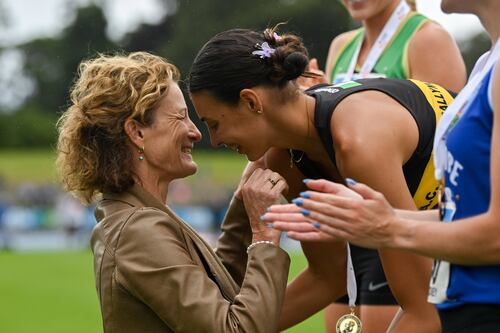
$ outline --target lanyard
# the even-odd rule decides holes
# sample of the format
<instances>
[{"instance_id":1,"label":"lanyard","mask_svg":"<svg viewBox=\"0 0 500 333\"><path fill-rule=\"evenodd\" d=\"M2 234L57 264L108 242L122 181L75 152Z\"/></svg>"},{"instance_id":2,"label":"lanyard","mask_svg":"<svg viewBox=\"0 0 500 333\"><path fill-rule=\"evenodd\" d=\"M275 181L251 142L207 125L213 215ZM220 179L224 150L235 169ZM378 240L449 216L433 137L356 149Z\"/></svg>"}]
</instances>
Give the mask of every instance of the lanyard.
<instances>
[{"instance_id":1,"label":"lanyard","mask_svg":"<svg viewBox=\"0 0 500 333\"><path fill-rule=\"evenodd\" d=\"M481 61L474 70L473 74L467 84L457 96L452 103L444 113L437 127L433 147L434 152L435 174L435 178L441 181L444 177L444 173L447 167L447 156L446 139L449 132L467 109L468 105L478 88L480 84L489 71L500 57L500 40L495 43L495 46L487 56L481 58Z\"/></svg>"},{"instance_id":2,"label":"lanyard","mask_svg":"<svg viewBox=\"0 0 500 333\"><path fill-rule=\"evenodd\" d=\"M348 242L347 245L347 288L349 307L352 309L354 309L357 296L357 288L355 275L354 268L352 263L351 252L350 247Z\"/></svg>"},{"instance_id":3,"label":"lanyard","mask_svg":"<svg viewBox=\"0 0 500 333\"><path fill-rule=\"evenodd\" d=\"M394 35L402 21L411 10L405 0L402 0L398 6L394 11L377 38L368 55L359 73L361 78L371 72L385 48ZM347 72L344 81L349 81L352 79L358 59L361 48L363 42L360 42L352 58Z\"/></svg>"}]
</instances>

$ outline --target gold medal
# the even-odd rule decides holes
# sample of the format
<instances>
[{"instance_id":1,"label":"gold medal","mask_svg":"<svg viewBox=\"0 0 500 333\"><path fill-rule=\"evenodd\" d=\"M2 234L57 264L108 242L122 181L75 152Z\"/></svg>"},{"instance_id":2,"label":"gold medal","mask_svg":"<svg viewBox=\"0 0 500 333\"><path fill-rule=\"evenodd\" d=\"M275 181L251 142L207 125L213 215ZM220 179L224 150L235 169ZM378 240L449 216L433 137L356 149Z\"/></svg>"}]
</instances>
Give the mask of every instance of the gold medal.
<instances>
[{"instance_id":1,"label":"gold medal","mask_svg":"<svg viewBox=\"0 0 500 333\"><path fill-rule=\"evenodd\" d=\"M350 314L343 315L337 322L336 327L336 332L339 333L361 333L362 331L362 324L359 318L355 315L353 310L352 309Z\"/></svg>"}]
</instances>

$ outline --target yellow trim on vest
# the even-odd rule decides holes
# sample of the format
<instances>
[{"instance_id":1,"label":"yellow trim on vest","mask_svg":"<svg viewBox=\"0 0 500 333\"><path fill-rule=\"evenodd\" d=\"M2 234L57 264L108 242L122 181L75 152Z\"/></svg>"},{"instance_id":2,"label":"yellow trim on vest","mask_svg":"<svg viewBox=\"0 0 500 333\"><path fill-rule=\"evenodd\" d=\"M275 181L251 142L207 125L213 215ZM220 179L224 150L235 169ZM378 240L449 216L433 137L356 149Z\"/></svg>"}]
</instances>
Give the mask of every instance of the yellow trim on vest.
<instances>
[{"instance_id":1,"label":"yellow trim on vest","mask_svg":"<svg viewBox=\"0 0 500 333\"><path fill-rule=\"evenodd\" d=\"M413 199L418 209L421 210L432 209L437 205L438 201L439 182L434 178L434 170L433 153L432 153L422 176L418 187ZM453 101L453 98L447 90L438 85L415 80L410 80L423 92L428 102L431 106L435 113L436 119L436 127L440 120L443 113L451 102Z\"/></svg>"}]
</instances>

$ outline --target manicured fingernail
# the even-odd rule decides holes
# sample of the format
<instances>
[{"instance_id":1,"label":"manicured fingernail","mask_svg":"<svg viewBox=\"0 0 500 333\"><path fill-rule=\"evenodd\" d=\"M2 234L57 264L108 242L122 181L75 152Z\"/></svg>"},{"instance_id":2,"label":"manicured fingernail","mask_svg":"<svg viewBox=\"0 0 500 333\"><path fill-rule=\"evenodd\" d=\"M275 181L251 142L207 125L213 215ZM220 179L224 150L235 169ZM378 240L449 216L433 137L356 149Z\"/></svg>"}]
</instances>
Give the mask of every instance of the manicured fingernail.
<instances>
[{"instance_id":1,"label":"manicured fingernail","mask_svg":"<svg viewBox=\"0 0 500 333\"><path fill-rule=\"evenodd\" d=\"M270 211L270 207L267 207L265 210L266 213Z\"/></svg>"},{"instance_id":2,"label":"manicured fingernail","mask_svg":"<svg viewBox=\"0 0 500 333\"><path fill-rule=\"evenodd\" d=\"M315 222L312 224L314 228L319 229L320 229L321 225L319 222Z\"/></svg>"},{"instance_id":3,"label":"manicured fingernail","mask_svg":"<svg viewBox=\"0 0 500 333\"><path fill-rule=\"evenodd\" d=\"M299 198L295 198L297 199L293 199L292 202L294 204L298 206L303 206L303 201Z\"/></svg>"},{"instance_id":4,"label":"manicured fingernail","mask_svg":"<svg viewBox=\"0 0 500 333\"><path fill-rule=\"evenodd\" d=\"M300 212L305 216L309 216L310 215L310 211L306 209L302 208L301 210L300 208Z\"/></svg>"},{"instance_id":5,"label":"manicured fingernail","mask_svg":"<svg viewBox=\"0 0 500 333\"><path fill-rule=\"evenodd\" d=\"M346 185L353 186L357 184L357 182L356 181L350 178L346 178L345 181L348 184Z\"/></svg>"},{"instance_id":6,"label":"manicured fingernail","mask_svg":"<svg viewBox=\"0 0 500 333\"><path fill-rule=\"evenodd\" d=\"M261 221L265 221L266 220L265 215L261 215L260 218Z\"/></svg>"},{"instance_id":7,"label":"manicured fingernail","mask_svg":"<svg viewBox=\"0 0 500 333\"><path fill-rule=\"evenodd\" d=\"M300 196L304 198L309 199L311 197L309 193L305 192L300 192Z\"/></svg>"},{"instance_id":8,"label":"manicured fingernail","mask_svg":"<svg viewBox=\"0 0 500 333\"><path fill-rule=\"evenodd\" d=\"M304 179L303 178L303 182L306 184L310 181L312 180L310 179L306 179L308 178Z\"/></svg>"},{"instance_id":9,"label":"manicured fingernail","mask_svg":"<svg viewBox=\"0 0 500 333\"><path fill-rule=\"evenodd\" d=\"M274 227L272 223L268 223L267 226L268 228L272 229Z\"/></svg>"}]
</instances>

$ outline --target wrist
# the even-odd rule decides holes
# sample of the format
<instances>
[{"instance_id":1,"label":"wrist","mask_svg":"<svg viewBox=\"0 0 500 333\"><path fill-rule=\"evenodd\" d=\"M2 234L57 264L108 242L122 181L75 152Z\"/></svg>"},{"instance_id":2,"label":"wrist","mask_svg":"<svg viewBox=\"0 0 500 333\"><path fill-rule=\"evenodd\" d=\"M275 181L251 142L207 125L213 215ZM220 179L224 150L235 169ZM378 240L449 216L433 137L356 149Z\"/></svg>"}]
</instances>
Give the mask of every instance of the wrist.
<instances>
[{"instance_id":1,"label":"wrist","mask_svg":"<svg viewBox=\"0 0 500 333\"><path fill-rule=\"evenodd\" d=\"M412 231L414 224L411 222L415 222L395 215L391 220L389 224L391 226L390 231L390 236L384 245L384 247L394 249L409 249L409 242L411 237Z\"/></svg>"},{"instance_id":2,"label":"wrist","mask_svg":"<svg viewBox=\"0 0 500 333\"><path fill-rule=\"evenodd\" d=\"M247 254L249 253L251 249L257 246L262 245L268 244L269 245L276 246L276 244L274 242L266 240L264 240L260 241L252 242L247 248Z\"/></svg>"},{"instance_id":3,"label":"wrist","mask_svg":"<svg viewBox=\"0 0 500 333\"><path fill-rule=\"evenodd\" d=\"M274 230L267 230L265 231L253 232L252 237L252 243L259 242L264 242L269 241L275 244L275 245L279 245L281 233L275 234L277 233L272 231Z\"/></svg>"}]
</instances>

